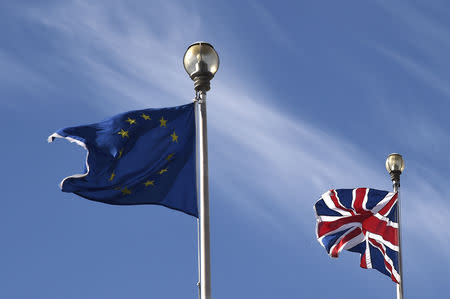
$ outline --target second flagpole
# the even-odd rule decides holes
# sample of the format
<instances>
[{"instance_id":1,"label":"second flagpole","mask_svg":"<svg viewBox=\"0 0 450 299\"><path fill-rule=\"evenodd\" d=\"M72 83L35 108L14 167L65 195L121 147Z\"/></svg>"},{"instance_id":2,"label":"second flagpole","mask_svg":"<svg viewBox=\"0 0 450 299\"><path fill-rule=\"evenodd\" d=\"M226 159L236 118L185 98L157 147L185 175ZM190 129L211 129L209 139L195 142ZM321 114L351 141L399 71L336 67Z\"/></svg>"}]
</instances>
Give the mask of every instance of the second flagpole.
<instances>
[{"instance_id":1,"label":"second flagpole","mask_svg":"<svg viewBox=\"0 0 450 299\"><path fill-rule=\"evenodd\" d=\"M388 156L386 162L386 168L389 173L390 174L393 186L393 191L397 193L397 213L398 235L398 273L400 277L400 281L397 285L397 299L403 299L403 284L404 278L402 268L402 262L401 239L401 227L400 225L401 221L400 197L400 176L404 169L404 162L402 156L399 154L393 153Z\"/></svg>"}]
</instances>

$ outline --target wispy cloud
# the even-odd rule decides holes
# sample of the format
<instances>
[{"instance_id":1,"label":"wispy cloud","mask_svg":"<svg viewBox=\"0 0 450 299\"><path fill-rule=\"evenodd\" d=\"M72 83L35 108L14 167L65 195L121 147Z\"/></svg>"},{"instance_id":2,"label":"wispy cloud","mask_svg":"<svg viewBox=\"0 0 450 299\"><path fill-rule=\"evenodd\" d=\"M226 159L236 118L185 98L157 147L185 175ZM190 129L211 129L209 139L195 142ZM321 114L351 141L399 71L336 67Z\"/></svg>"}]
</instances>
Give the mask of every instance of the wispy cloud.
<instances>
[{"instance_id":1,"label":"wispy cloud","mask_svg":"<svg viewBox=\"0 0 450 299\"><path fill-rule=\"evenodd\" d=\"M401 54L391 49L378 45L376 48L383 54L406 69L407 72L417 77L421 81L425 83L439 91L448 98L450 98L450 89L449 85L450 81L448 78L442 77L432 68L426 64L421 64L417 62L413 59L405 55L401 55Z\"/></svg>"},{"instance_id":2,"label":"wispy cloud","mask_svg":"<svg viewBox=\"0 0 450 299\"><path fill-rule=\"evenodd\" d=\"M449 62L446 58L450 49L450 33L448 30L447 22L449 15L445 9L440 6L439 2L428 3L419 7L418 3L378 1L381 8L395 19L398 26L396 29L408 46L407 48L395 48L380 44L374 44L374 47L381 53L405 69L407 73L416 77L420 83L426 84L439 92L449 100L450 95L450 88L448 87L450 82Z\"/></svg>"},{"instance_id":3,"label":"wispy cloud","mask_svg":"<svg viewBox=\"0 0 450 299\"><path fill-rule=\"evenodd\" d=\"M399 26L397 29L403 33L401 38L406 41L415 48L423 52L427 60L435 62L439 65L447 62L440 59L447 51L450 46L450 33L447 29L448 11L445 2L434 1L431 3L424 0L421 4L420 1L415 2L399 1L394 2L390 1L377 1L380 7L392 17Z\"/></svg>"},{"instance_id":4,"label":"wispy cloud","mask_svg":"<svg viewBox=\"0 0 450 299\"><path fill-rule=\"evenodd\" d=\"M268 9L259 1L250 1L249 3L252 8L252 11L260 22L260 25L268 35L268 37L278 44L286 48L293 50L299 51L299 49L294 46L292 39L286 34L287 30L282 27L280 23Z\"/></svg>"},{"instance_id":5,"label":"wispy cloud","mask_svg":"<svg viewBox=\"0 0 450 299\"><path fill-rule=\"evenodd\" d=\"M0 72L0 87L3 92L10 90L19 89L23 92L27 92L31 93L37 89L50 89L51 85L43 78L36 72L27 67L27 66L10 55L6 51L0 50L0 64L5 71ZM18 104L14 101L10 101L8 98L0 100L2 104L7 105L14 106Z\"/></svg>"},{"instance_id":6,"label":"wispy cloud","mask_svg":"<svg viewBox=\"0 0 450 299\"><path fill-rule=\"evenodd\" d=\"M174 79L187 87L189 83L185 80L185 74L178 71L181 61L180 50L186 48L184 36L191 35L197 31L198 18L174 5L167 3L159 5L157 9L150 9L138 17L125 7L119 4L108 6L107 10L103 5L81 1L77 1L59 6L49 10L32 9L29 14L42 23L61 33L68 50L68 54L74 57L82 70L96 81L100 81L105 87L112 88L121 96L127 96L126 100L156 98L155 94L162 93L181 98L181 88L173 88ZM187 18L191 21L188 29L181 21Z\"/></svg>"},{"instance_id":7,"label":"wispy cloud","mask_svg":"<svg viewBox=\"0 0 450 299\"><path fill-rule=\"evenodd\" d=\"M417 85L424 86L427 94L426 98L417 98L415 102L424 103L434 108L424 113L423 109L405 114L404 110L396 116L398 121L407 125L397 128L399 134L407 145L411 153L415 153L421 159L409 161L410 166L407 170L408 175L407 180L408 186L402 194L404 198L404 223L411 235L428 240L430 236L439 246L430 246L430 249L439 251L439 248L450 248L450 233L435 228L445 226L444 222L450 215L450 207L447 196L441 190L445 190L450 169L449 164L450 160L446 152L450 144L448 136L448 126L441 121L447 117L441 111L447 107L450 96L450 64L447 58L450 47L450 35L447 22L449 12L440 5L444 3L378 1L379 6L394 19L397 27L393 28L404 42L399 44L372 43L373 48L404 72L401 78L408 78L408 84L413 88ZM417 97L424 95L410 94Z\"/></svg>"},{"instance_id":8,"label":"wispy cloud","mask_svg":"<svg viewBox=\"0 0 450 299\"><path fill-rule=\"evenodd\" d=\"M214 185L226 191L230 202L240 209L247 208L249 215L264 219L281 230L279 218L286 224L303 224L309 229L313 224L312 205L327 188L366 186L381 188L386 187L387 175L383 167L383 157L368 157L348 140L335 137L299 119L293 119L285 115L266 97L265 92L237 83L233 78L232 73L243 66L228 65L225 71L221 72L213 82L213 89L209 103L209 119L211 158L211 172ZM135 13L122 6L114 7L106 10L101 6L78 1L69 5L43 11L36 9L30 11L35 20L59 32L67 44L68 54L84 68L84 72L108 95L116 95L105 100L116 108L104 108L114 111L146 106L163 106L181 104L192 91L192 84L180 69L181 57L188 40L202 34L206 27L201 26L200 18L178 6L166 7L164 16L154 16L151 24ZM441 207L439 214L424 208L422 197L432 194L436 196L441 185L427 183L421 176L413 176L405 210L410 218L426 220L430 212L442 221L450 214L449 206L437 198L435 203ZM392 57L422 75L431 76L414 63L391 53ZM428 233L432 231L434 237L445 243L445 237L450 237L450 233L442 235L434 234L433 226L425 226L426 230L421 229L422 238L428 238ZM186 18L193 19L196 26L186 29L182 21ZM415 231L417 222L407 221L406 229Z\"/></svg>"}]
</instances>

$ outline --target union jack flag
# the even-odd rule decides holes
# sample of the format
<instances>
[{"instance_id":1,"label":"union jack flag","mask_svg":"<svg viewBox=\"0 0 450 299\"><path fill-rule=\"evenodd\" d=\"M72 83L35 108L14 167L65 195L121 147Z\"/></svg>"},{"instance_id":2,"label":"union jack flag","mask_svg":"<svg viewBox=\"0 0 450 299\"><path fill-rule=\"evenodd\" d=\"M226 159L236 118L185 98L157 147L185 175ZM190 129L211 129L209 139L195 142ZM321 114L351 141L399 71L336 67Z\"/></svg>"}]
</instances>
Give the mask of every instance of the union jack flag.
<instances>
[{"instance_id":1,"label":"union jack flag","mask_svg":"<svg viewBox=\"0 0 450 299\"><path fill-rule=\"evenodd\" d=\"M330 190L322 195L321 199L314 206L317 219L317 227L316 231L318 240L331 257L337 258L339 254L344 249L361 254L361 267L366 269L373 268L390 277L394 282L399 283L400 277L398 270L398 228L397 205L398 193L384 191L366 188L359 188L355 189L342 189Z\"/></svg>"}]
</instances>

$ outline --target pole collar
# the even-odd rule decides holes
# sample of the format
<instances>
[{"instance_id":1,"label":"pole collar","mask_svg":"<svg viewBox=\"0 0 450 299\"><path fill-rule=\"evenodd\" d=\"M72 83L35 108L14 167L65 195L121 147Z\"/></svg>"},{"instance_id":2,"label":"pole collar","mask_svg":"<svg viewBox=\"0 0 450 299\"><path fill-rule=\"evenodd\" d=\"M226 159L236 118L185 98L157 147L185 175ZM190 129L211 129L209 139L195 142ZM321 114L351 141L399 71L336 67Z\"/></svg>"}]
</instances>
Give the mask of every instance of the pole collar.
<instances>
[{"instance_id":1,"label":"pole collar","mask_svg":"<svg viewBox=\"0 0 450 299\"><path fill-rule=\"evenodd\" d=\"M395 170L390 172L391 180L392 180L394 187L395 185L399 187L400 187L400 179L401 171L399 170Z\"/></svg>"}]
</instances>

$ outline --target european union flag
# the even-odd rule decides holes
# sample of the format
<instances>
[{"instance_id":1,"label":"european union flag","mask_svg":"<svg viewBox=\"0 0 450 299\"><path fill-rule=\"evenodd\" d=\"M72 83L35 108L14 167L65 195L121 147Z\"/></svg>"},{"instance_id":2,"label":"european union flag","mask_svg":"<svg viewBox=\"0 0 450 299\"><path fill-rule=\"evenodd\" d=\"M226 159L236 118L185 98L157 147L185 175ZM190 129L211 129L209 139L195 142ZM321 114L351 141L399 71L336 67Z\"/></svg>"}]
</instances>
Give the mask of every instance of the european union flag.
<instances>
[{"instance_id":1,"label":"european union flag","mask_svg":"<svg viewBox=\"0 0 450 299\"><path fill-rule=\"evenodd\" d=\"M95 124L61 129L49 137L47 141L51 142L56 138L63 138L82 146L87 150L86 169L84 174L74 175L65 178L61 183L61 189L65 192L71 192L88 199L110 204L121 205L156 204L168 207L198 217L196 193L195 134L195 122L194 103L171 108L139 110L122 113Z\"/></svg>"}]
</instances>

